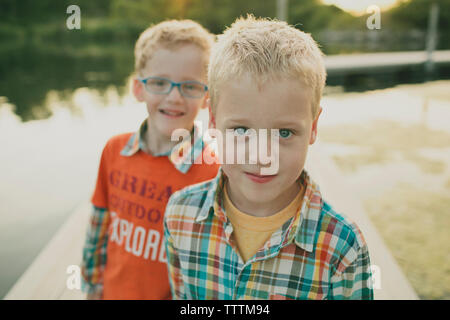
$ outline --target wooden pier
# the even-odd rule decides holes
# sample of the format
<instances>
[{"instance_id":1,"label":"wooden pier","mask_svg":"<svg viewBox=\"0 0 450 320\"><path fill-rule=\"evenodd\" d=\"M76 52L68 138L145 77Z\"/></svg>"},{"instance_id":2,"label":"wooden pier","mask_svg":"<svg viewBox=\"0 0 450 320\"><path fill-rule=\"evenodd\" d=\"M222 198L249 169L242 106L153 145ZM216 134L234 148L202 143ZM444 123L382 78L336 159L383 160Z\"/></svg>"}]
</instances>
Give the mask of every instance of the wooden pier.
<instances>
[{"instance_id":1,"label":"wooden pier","mask_svg":"<svg viewBox=\"0 0 450 320\"><path fill-rule=\"evenodd\" d=\"M438 67L442 65L446 65L450 64L450 50L442 50L431 53L429 60L429 54L425 51L391 52L356 54L325 56L325 65L329 76L341 76L359 73L385 72L387 71L392 72L407 67L423 67L423 72L426 73L426 65L430 62Z\"/></svg>"}]
</instances>

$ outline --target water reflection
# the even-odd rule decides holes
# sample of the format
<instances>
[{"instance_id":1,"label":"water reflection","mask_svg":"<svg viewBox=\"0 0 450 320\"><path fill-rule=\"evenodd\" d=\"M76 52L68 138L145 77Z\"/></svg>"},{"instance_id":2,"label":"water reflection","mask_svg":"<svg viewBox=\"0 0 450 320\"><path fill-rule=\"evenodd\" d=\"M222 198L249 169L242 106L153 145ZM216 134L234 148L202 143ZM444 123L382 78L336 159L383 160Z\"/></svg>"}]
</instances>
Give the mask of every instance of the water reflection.
<instances>
[{"instance_id":1,"label":"water reflection","mask_svg":"<svg viewBox=\"0 0 450 320\"><path fill-rule=\"evenodd\" d=\"M4 103L0 107L0 173L0 211L2 222L0 226L0 242L7 245L0 246L0 296L4 295L44 246L75 207L89 198L94 185L100 153L107 139L115 134L135 130L140 121L145 118L145 106L139 105L128 94L121 96L115 88L111 87L103 94L99 91L85 88L78 89L66 100L66 96L54 91L49 92L44 99L46 108L53 114L48 119L23 122L12 110L14 106Z\"/></svg>"},{"instance_id":2,"label":"water reflection","mask_svg":"<svg viewBox=\"0 0 450 320\"><path fill-rule=\"evenodd\" d=\"M0 95L15 107L14 111L25 121L36 119L45 119L51 115L51 111L47 107L45 100L49 90L55 90L68 101L76 88L87 87L98 90L102 92L110 86L116 87L122 95L126 89L124 85L133 68L133 47L118 45L99 48L98 46L62 47L54 45L39 45L27 44L3 47L0 51L0 75Z\"/></svg>"}]
</instances>

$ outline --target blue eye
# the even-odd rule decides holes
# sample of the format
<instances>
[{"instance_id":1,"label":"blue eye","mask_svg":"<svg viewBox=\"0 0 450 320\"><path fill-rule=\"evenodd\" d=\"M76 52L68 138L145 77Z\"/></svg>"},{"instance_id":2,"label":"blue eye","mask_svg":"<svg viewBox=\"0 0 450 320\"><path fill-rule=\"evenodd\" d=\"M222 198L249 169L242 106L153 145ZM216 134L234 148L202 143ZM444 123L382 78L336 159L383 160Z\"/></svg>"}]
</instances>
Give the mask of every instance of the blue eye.
<instances>
[{"instance_id":1,"label":"blue eye","mask_svg":"<svg viewBox=\"0 0 450 320\"><path fill-rule=\"evenodd\" d=\"M279 132L280 137L284 139L288 138L292 135L292 131L288 129L280 129Z\"/></svg>"},{"instance_id":2,"label":"blue eye","mask_svg":"<svg viewBox=\"0 0 450 320\"><path fill-rule=\"evenodd\" d=\"M169 82L167 80L159 79L150 79L148 80L147 81L147 85L152 86L160 87L169 85Z\"/></svg>"},{"instance_id":3,"label":"blue eye","mask_svg":"<svg viewBox=\"0 0 450 320\"><path fill-rule=\"evenodd\" d=\"M248 128L244 127L239 127L232 129L234 130L234 134L240 136L244 135L248 132Z\"/></svg>"}]
</instances>

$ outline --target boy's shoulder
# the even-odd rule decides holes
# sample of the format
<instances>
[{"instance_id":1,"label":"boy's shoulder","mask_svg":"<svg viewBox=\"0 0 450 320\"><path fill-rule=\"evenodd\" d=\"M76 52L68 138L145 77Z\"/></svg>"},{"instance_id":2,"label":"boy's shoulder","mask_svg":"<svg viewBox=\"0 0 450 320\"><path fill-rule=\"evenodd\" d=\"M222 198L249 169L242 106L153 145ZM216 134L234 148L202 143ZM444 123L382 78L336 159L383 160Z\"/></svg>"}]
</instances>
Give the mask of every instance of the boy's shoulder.
<instances>
[{"instance_id":1,"label":"boy's shoulder","mask_svg":"<svg viewBox=\"0 0 450 320\"><path fill-rule=\"evenodd\" d=\"M129 132L127 133L123 133L115 135L108 139L106 143L103 148L102 155L103 160L108 160L116 159L122 152L126 146L131 144L132 146L132 141L130 141L130 138L132 138L134 134L133 132Z\"/></svg>"},{"instance_id":2,"label":"boy's shoulder","mask_svg":"<svg viewBox=\"0 0 450 320\"><path fill-rule=\"evenodd\" d=\"M365 242L360 229L355 222L346 215L336 212L330 204L323 199L317 185L314 183L314 191L309 205L304 213L304 217L302 225L303 230L297 230L311 235L314 234L314 238L318 241L322 238L336 237L348 244L359 246L363 246ZM211 204L218 184L217 177L209 180L188 186L172 194L169 200L166 213L170 219L170 214L175 212L177 216L181 215L185 217L195 219L200 212L206 202ZM321 238L320 233L324 233Z\"/></svg>"},{"instance_id":3,"label":"boy's shoulder","mask_svg":"<svg viewBox=\"0 0 450 320\"><path fill-rule=\"evenodd\" d=\"M321 226L320 230L322 231L336 233L348 240L353 239L360 243L364 242L361 231L357 224L348 216L344 214L336 212L328 202L323 201L322 209L322 213L323 217L320 226Z\"/></svg>"},{"instance_id":4,"label":"boy's shoulder","mask_svg":"<svg viewBox=\"0 0 450 320\"><path fill-rule=\"evenodd\" d=\"M301 211L301 217L299 225L296 229L296 241L297 245L309 251L324 252L326 256L332 260L334 259L341 260L344 256L352 261L351 256L356 256L361 249L366 250L367 245L360 229L356 223L348 216L334 210L330 204L323 199L318 187L314 182L312 182L309 202L305 209ZM167 205L165 216L167 221L183 219L184 220L194 221L203 213L207 213L203 210L209 210L208 206L213 204L213 198L217 189L218 182L217 177L207 181L188 186L172 194ZM173 224L168 223L173 227L180 227L177 223Z\"/></svg>"},{"instance_id":5,"label":"boy's shoulder","mask_svg":"<svg viewBox=\"0 0 450 320\"><path fill-rule=\"evenodd\" d=\"M338 271L342 271L351 264L357 260L358 256L362 255L367 257L367 244L359 227L353 219L346 215L335 211L330 204L322 199L320 212L315 230L314 239L314 250L317 256L326 257L327 262L336 266Z\"/></svg>"},{"instance_id":6,"label":"boy's shoulder","mask_svg":"<svg viewBox=\"0 0 450 320\"><path fill-rule=\"evenodd\" d=\"M170 198L166 207L166 219L170 219L172 213L176 213L178 215L183 215L183 217L188 218L195 219L203 207L208 196L208 193L216 188L216 178L212 178L212 179L194 184L183 188L179 190L172 194Z\"/></svg>"},{"instance_id":7,"label":"boy's shoulder","mask_svg":"<svg viewBox=\"0 0 450 320\"><path fill-rule=\"evenodd\" d=\"M126 132L128 133L123 133L117 134L108 139L108 140L105 146L105 149L111 149L115 150L119 149L119 151L126 146L126 145L129 141L131 137L134 133L132 132Z\"/></svg>"}]
</instances>

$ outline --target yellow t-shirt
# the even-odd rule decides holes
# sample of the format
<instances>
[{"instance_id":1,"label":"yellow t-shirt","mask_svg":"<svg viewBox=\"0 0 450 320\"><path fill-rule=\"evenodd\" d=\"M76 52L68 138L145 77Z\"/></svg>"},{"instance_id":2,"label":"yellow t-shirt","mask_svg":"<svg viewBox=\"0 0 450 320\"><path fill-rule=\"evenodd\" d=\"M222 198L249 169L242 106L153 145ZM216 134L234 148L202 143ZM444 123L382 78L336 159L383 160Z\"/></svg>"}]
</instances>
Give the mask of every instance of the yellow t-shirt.
<instances>
[{"instance_id":1,"label":"yellow t-shirt","mask_svg":"<svg viewBox=\"0 0 450 320\"><path fill-rule=\"evenodd\" d=\"M278 229L289 219L295 215L302 202L303 197L303 189L301 189L295 198L291 202L289 205L280 211L268 217L260 217L252 216L241 211L236 208L231 201L228 195L226 186L224 189L224 208L227 216L233 226L233 232L232 236L235 241L242 258L245 262L253 256L259 249L263 247L266 241L271 237L272 233Z\"/></svg>"}]
</instances>

